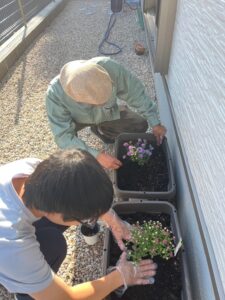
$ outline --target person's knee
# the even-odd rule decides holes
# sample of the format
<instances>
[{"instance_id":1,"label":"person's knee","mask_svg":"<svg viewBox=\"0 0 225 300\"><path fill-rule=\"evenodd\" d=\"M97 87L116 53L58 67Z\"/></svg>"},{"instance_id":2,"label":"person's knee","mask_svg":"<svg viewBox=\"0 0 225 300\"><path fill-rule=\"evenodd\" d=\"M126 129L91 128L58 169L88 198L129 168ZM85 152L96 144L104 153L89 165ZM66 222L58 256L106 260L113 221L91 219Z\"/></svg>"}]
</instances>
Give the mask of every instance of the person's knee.
<instances>
[{"instance_id":1,"label":"person's knee","mask_svg":"<svg viewBox=\"0 0 225 300\"><path fill-rule=\"evenodd\" d=\"M120 118L121 128L123 128L123 131L121 132L136 132L140 133L142 132L146 132L148 128L148 123L146 119L136 112L133 111L126 107L124 110L120 110Z\"/></svg>"},{"instance_id":2,"label":"person's knee","mask_svg":"<svg viewBox=\"0 0 225 300\"><path fill-rule=\"evenodd\" d=\"M67 254L67 245L66 240L62 233L58 230L56 230L57 232L55 239L55 246L56 244L58 249L58 253L60 256L62 261L64 260Z\"/></svg>"},{"instance_id":3,"label":"person's knee","mask_svg":"<svg viewBox=\"0 0 225 300\"><path fill-rule=\"evenodd\" d=\"M42 229L36 231L37 240L39 241L40 245L40 249L44 255L48 263L51 264L51 260L52 261L56 260L53 257L53 256L59 260L58 264L59 264L65 259L67 252L67 244L65 238L62 233L61 231L56 228L49 227L47 228L40 228Z\"/></svg>"},{"instance_id":4,"label":"person's knee","mask_svg":"<svg viewBox=\"0 0 225 300\"><path fill-rule=\"evenodd\" d=\"M148 128L148 123L144 118L140 123L141 131L139 132L146 132Z\"/></svg>"},{"instance_id":5,"label":"person's knee","mask_svg":"<svg viewBox=\"0 0 225 300\"><path fill-rule=\"evenodd\" d=\"M147 120L143 119L145 118L140 117L139 118L135 118L137 119L131 121L130 124L130 129L132 129L132 132L143 133L141 132L146 132L148 128L148 124Z\"/></svg>"}]
</instances>

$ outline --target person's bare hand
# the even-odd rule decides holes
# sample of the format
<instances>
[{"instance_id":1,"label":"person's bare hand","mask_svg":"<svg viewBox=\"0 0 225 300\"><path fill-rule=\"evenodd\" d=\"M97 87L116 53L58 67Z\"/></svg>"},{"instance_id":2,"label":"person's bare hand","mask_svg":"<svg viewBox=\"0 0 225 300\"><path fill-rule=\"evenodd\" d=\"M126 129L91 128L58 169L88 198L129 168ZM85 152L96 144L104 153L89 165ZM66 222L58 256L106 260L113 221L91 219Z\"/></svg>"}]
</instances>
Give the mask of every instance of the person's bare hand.
<instances>
[{"instance_id":1,"label":"person's bare hand","mask_svg":"<svg viewBox=\"0 0 225 300\"><path fill-rule=\"evenodd\" d=\"M110 169L117 169L121 167L122 166L122 162L115 157L112 156L104 152L101 152L96 158L101 165L105 168Z\"/></svg>"},{"instance_id":2,"label":"person's bare hand","mask_svg":"<svg viewBox=\"0 0 225 300\"><path fill-rule=\"evenodd\" d=\"M167 130L166 129L163 125L157 125L153 127L152 130L154 136L156 137L157 145L160 145L162 142Z\"/></svg>"}]
</instances>

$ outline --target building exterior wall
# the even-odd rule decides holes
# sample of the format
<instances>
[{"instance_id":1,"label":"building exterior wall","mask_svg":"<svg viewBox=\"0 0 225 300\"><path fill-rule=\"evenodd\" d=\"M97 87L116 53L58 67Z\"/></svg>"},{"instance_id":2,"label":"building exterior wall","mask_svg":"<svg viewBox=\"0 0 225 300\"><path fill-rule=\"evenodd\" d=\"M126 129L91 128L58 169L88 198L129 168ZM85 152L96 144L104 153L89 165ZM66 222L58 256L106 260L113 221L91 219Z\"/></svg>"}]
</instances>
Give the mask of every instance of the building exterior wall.
<instances>
[{"instance_id":1,"label":"building exterior wall","mask_svg":"<svg viewBox=\"0 0 225 300\"><path fill-rule=\"evenodd\" d=\"M217 263L223 286L225 287L225 236L224 232L225 224L225 0L178 0L172 47L168 74L166 78L170 93L177 123L182 136L182 140L193 179L198 196L199 202L211 242Z\"/></svg>"}]
</instances>

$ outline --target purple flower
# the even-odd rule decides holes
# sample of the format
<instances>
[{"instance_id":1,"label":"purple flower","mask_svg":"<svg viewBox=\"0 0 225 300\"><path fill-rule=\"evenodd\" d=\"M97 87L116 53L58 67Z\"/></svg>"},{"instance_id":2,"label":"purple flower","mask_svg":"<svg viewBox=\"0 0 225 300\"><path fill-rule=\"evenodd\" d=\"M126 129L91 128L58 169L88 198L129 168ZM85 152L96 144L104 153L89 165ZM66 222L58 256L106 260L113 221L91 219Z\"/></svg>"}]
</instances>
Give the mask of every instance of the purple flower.
<instances>
[{"instance_id":1,"label":"purple flower","mask_svg":"<svg viewBox=\"0 0 225 300\"><path fill-rule=\"evenodd\" d=\"M153 147L148 143L146 139L142 139L140 138L136 141L138 142L130 141L132 140L123 143L123 145L126 149L127 153L123 156L123 160L124 159L128 157L134 162L135 162L140 166L144 166L148 161L148 159L152 154L151 150L153 150Z\"/></svg>"},{"instance_id":2,"label":"purple flower","mask_svg":"<svg viewBox=\"0 0 225 300\"><path fill-rule=\"evenodd\" d=\"M144 153L144 149L140 147L138 147L137 150L137 152L142 153Z\"/></svg>"}]
</instances>

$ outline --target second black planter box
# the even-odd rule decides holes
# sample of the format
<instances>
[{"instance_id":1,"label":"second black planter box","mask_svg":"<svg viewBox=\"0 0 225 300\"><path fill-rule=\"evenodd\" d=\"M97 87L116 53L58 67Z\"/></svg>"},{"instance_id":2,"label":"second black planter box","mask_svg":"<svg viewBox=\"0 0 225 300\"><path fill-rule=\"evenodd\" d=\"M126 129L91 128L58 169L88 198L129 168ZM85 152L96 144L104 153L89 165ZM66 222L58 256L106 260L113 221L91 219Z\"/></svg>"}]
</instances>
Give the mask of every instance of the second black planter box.
<instances>
[{"instance_id":1,"label":"second black planter box","mask_svg":"<svg viewBox=\"0 0 225 300\"><path fill-rule=\"evenodd\" d=\"M156 139L152 134L144 133L125 133L118 136L115 143L115 156L123 162L123 166L117 170L114 171L114 183L115 195L119 198L125 199L134 198L161 200L162 199L170 200L174 198L176 190L171 158L168 145L166 138L164 138L163 143L159 146L157 146ZM137 145L138 141L140 141L140 153L142 150L142 141L145 146L148 154L150 146L150 156L147 163L142 166L130 159L129 147L133 145Z\"/></svg>"},{"instance_id":2,"label":"second black planter box","mask_svg":"<svg viewBox=\"0 0 225 300\"><path fill-rule=\"evenodd\" d=\"M157 257L152 258L158 265L158 269L155 278L155 283L151 285L129 287L121 299L114 291L104 300L141 300L192 300L190 283L185 252L181 248L176 257L171 258L168 260L162 260ZM166 201L160 201L132 200L134 201L119 202L114 204L113 208L122 219L130 223L138 221L141 223L148 218L159 221L166 227L170 229L175 237L175 245L179 244L181 237L180 230L175 207L170 203ZM105 236L104 245L103 270L105 275L109 266L115 266L119 258L121 251L115 243L108 229Z\"/></svg>"}]
</instances>

